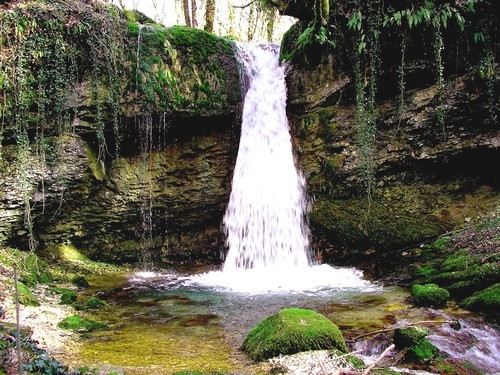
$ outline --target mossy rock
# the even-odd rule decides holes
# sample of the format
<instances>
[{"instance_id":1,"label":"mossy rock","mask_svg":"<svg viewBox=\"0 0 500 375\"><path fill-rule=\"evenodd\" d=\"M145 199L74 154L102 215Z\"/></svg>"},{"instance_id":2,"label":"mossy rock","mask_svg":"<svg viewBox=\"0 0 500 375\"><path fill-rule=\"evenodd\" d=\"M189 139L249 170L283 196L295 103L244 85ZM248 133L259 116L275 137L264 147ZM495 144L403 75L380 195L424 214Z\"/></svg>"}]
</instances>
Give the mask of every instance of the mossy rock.
<instances>
[{"instance_id":1,"label":"mossy rock","mask_svg":"<svg viewBox=\"0 0 500 375\"><path fill-rule=\"evenodd\" d=\"M96 330L105 329L109 327L105 324L94 321L78 315L74 315L68 317L64 319L58 323L58 327L67 330L82 332L90 332Z\"/></svg>"},{"instance_id":2,"label":"mossy rock","mask_svg":"<svg viewBox=\"0 0 500 375\"><path fill-rule=\"evenodd\" d=\"M394 344L396 349L400 350L411 347L417 344L421 340L425 338L428 334L428 330L423 327L414 326L409 327L405 327L397 328L394 332Z\"/></svg>"},{"instance_id":3,"label":"mossy rock","mask_svg":"<svg viewBox=\"0 0 500 375\"><path fill-rule=\"evenodd\" d=\"M71 281L72 283L80 288L84 289L89 287L89 284L85 277L80 275L76 275Z\"/></svg>"},{"instance_id":4,"label":"mossy rock","mask_svg":"<svg viewBox=\"0 0 500 375\"><path fill-rule=\"evenodd\" d=\"M332 350L336 349L344 353L348 351L342 334L336 325L324 316L311 310L292 308L287 308L265 319L250 330L242 345L242 351L246 352L254 361L260 361L275 357L279 355L285 355L294 354L302 351L319 350Z\"/></svg>"},{"instance_id":5,"label":"mossy rock","mask_svg":"<svg viewBox=\"0 0 500 375\"><path fill-rule=\"evenodd\" d=\"M405 361L423 364L431 362L433 359L437 357L440 352L438 348L429 342L427 339L423 338L415 345L409 348L405 354Z\"/></svg>"},{"instance_id":6,"label":"mossy rock","mask_svg":"<svg viewBox=\"0 0 500 375\"><path fill-rule=\"evenodd\" d=\"M56 293L61 295L60 304L65 305L69 305L73 303L77 298L77 293L72 290L64 288L57 288L55 287L51 289Z\"/></svg>"},{"instance_id":7,"label":"mossy rock","mask_svg":"<svg viewBox=\"0 0 500 375\"><path fill-rule=\"evenodd\" d=\"M86 305L86 307L90 309L98 309L106 305L106 302L96 297L91 297L87 300Z\"/></svg>"},{"instance_id":8,"label":"mossy rock","mask_svg":"<svg viewBox=\"0 0 500 375\"><path fill-rule=\"evenodd\" d=\"M411 293L414 303L418 306L432 307L439 308L446 306L447 303L450 298L449 292L445 289L440 287L436 284L426 284L422 285L418 284L414 284L412 287Z\"/></svg>"},{"instance_id":9,"label":"mossy rock","mask_svg":"<svg viewBox=\"0 0 500 375\"><path fill-rule=\"evenodd\" d=\"M467 298L461 303L461 307L469 310L476 311L484 312L487 316L498 322L500 321L500 283L497 283L483 290L478 291L471 296Z\"/></svg>"},{"instance_id":10,"label":"mossy rock","mask_svg":"<svg viewBox=\"0 0 500 375\"><path fill-rule=\"evenodd\" d=\"M310 216L311 224L314 228L319 229L329 236L336 238L340 244L341 243L359 246L368 246L383 249L397 248L421 241L426 238L439 235L445 228L434 220L431 216L425 214L401 215L405 208L403 207L404 199L398 196L391 198L382 198L378 201L372 201L369 217L359 214L367 211L367 204L365 199L350 199L332 200L318 199L315 203ZM329 172L340 166L341 160L331 160L327 164L326 173L330 173L329 177L334 176ZM394 201L403 202L398 205L393 205Z\"/></svg>"},{"instance_id":11,"label":"mossy rock","mask_svg":"<svg viewBox=\"0 0 500 375\"><path fill-rule=\"evenodd\" d=\"M31 292L26 285L21 282L18 282L19 303L26 306L39 306L40 304L36 297Z\"/></svg>"},{"instance_id":12,"label":"mossy rock","mask_svg":"<svg viewBox=\"0 0 500 375\"><path fill-rule=\"evenodd\" d=\"M411 327L404 327L396 329L394 333L394 342L396 349L401 350L406 349L405 360L409 362L422 363L427 363L436 357L439 353L439 349L430 343L426 338L428 331L426 328L422 327L413 326Z\"/></svg>"}]
</instances>

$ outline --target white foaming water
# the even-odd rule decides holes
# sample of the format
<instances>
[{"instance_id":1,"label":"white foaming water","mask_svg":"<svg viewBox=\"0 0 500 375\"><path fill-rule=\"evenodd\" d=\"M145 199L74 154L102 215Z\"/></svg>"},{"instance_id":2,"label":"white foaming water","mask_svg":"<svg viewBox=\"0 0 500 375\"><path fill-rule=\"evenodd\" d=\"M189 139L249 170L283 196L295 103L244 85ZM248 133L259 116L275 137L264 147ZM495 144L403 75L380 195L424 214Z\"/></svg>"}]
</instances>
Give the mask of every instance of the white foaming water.
<instances>
[{"instance_id":1,"label":"white foaming water","mask_svg":"<svg viewBox=\"0 0 500 375\"><path fill-rule=\"evenodd\" d=\"M309 247L309 230L306 220L307 199L305 191L306 182L302 173L296 168L286 112L286 88L284 67L279 64L279 50L277 45L237 44L237 58L244 68L242 81L247 83L242 119L240 143L233 178L230 198L223 221L227 244L229 249L222 270L194 276L192 281L203 285L227 288L234 291L256 293L267 292L324 290L330 288L366 288L374 286L363 279L360 270L335 268L325 265L312 265Z\"/></svg>"},{"instance_id":2,"label":"white foaming water","mask_svg":"<svg viewBox=\"0 0 500 375\"><path fill-rule=\"evenodd\" d=\"M283 68L278 63L278 52L276 46L239 44L239 59L245 67L249 85L245 98L242 119L242 125L239 149L233 177L231 194L223 222L229 249L223 268L225 273L250 269L260 270L270 268L307 267L309 263L308 254L308 230L305 221L305 212L307 203L305 193L305 179L295 166L291 140L286 113L286 88Z\"/></svg>"}]
</instances>

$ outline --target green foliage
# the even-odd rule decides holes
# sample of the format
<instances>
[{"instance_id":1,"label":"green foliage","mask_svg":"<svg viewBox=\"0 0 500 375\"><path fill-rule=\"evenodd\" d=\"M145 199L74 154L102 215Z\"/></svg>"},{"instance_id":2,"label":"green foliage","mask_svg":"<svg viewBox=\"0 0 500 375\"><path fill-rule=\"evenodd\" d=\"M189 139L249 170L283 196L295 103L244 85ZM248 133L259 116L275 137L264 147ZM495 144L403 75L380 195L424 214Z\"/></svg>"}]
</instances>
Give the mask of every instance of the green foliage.
<instances>
[{"instance_id":1,"label":"green foliage","mask_svg":"<svg viewBox=\"0 0 500 375\"><path fill-rule=\"evenodd\" d=\"M65 366L55 359L46 351L38 347L38 343L31 338L31 332L20 331L21 352L23 360L22 367L23 373L51 375L81 375L89 373L84 370L79 370L71 371ZM8 366L12 359L11 356L17 349L17 344L16 339L17 333L14 327L2 324L0 327L0 375L3 370L12 370L9 368L3 368L4 364Z\"/></svg>"},{"instance_id":2,"label":"green foliage","mask_svg":"<svg viewBox=\"0 0 500 375\"><path fill-rule=\"evenodd\" d=\"M324 316L314 311L294 308L282 309L279 313L265 319L254 327L249 332L242 345L242 350L250 355L253 360L260 361L280 355L293 354L302 351L326 349L332 350L337 349L346 354L347 350L342 334L337 326Z\"/></svg>"}]
</instances>

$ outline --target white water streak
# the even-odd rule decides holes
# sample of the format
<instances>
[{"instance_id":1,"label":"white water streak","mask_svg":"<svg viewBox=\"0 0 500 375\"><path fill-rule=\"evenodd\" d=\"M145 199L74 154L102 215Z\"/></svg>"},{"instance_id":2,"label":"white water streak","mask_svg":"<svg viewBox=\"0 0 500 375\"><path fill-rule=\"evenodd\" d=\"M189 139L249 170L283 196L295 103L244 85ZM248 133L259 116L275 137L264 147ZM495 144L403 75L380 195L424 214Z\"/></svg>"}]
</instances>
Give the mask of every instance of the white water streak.
<instances>
[{"instance_id":1,"label":"white water streak","mask_svg":"<svg viewBox=\"0 0 500 375\"><path fill-rule=\"evenodd\" d=\"M307 202L305 191L305 180L301 172L296 168L286 113L286 89L284 68L278 64L278 47L270 45L237 44L239 60L244 67L249 86L246 93L242 119L241 135L237 161L235 167L230 198L223 222L227 237L228 252L223 271L228 272L241 269L258 269L304 267L309 266L309 232L305 219Z\"/></svg>"},{"instance_id":2,"label":"white water streak","mask_svg":"<svg viewBox=\"0 0 500 375\"><path fill-rule=\"evenodd\" d=\"M352 268L335 268L328 265L311 265L309 244L309 230L306 220L307 197L305 191L305 178L296 166L286 113L286 89L284 67L278 64L278 46L264 45L238 44L238 58L245 71L242 81L247 82L249 87L244 87L245 102L243 111L240 143L230 198L223 221L229 249L222 271L214 271L193 276L189 281L195 284L255 295L273 293L316 293L344 289L361 291L372 290L375 286L362 278L362 272Z\"/></svg>"}]
</instances>

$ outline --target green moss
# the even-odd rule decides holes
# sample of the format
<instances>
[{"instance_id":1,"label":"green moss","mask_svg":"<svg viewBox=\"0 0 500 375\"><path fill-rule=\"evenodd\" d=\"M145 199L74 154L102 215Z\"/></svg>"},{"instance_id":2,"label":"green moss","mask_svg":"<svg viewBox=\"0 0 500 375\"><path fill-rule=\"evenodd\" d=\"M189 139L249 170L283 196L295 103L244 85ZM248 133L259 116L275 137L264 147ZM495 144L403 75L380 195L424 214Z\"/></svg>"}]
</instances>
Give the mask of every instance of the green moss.
<instances>
[{"instance_id":1,"label":"green moss","mask_svg":"<svg viewBox=\"0 0 500 375\"><path fill-rule=\"evenodd\" d=\"M425 327L412 326L410 327L403 327L399 328L394 331L394 342L396 349L401 350L406 349L405 358L406 361L420 363L427 363L439 354L439 349L433 345L425 338L429 332Z\"/></svg>"},{"instance_id":2,"label":"green moss","mask_svg":"<svg viewBox=\"0 0 500 375\"><path fill-rule=\"evenodd\" d=\"M444 237L439 238L433 243L433 247L439 250L443 250L442 249L447 247L450 243L450 239L449 235Z\"/></svg>"},{"instance_id":3,"label":"green moss","mask_svg":"<svg viewBox=\"0 0 500 375\"><path fill-rule=\"evenodd\" d=\"M87 300L86 305L86 307L90 309L98 309L106 305L106 302L96 297L91 297Z\"/></svg>"},{"instance_id":4,"label":"green moss","mask_svg":"<svg viewBox=\"0 0 500 375\"><path fill-rule=\"evenodd\" d=\"M107 325L102 323L97 322L78 315L75 315L67 317L58 323L58 327L63 328L61 329L83 332L89 332L93 331L107 328Z\"/></svg>"},{"instance_id":5,"label":"green moss","mask_svg":"<svg viewBox=\"0 0 500 375\"><path fill-rule=\"evenodd\" d=\"M341 154L337 154L325 160L325 173L327 177L337 177L341 175L342 175L345 160L345 156Z\"/></svg>"},{"instance_id":6,"label":"green moss","mask_svg":"<svg viewBox=\"0 0 500 375\"><path fill-rule=\"evenodd\" d=\"M440 267L440 270L445 272L456 271L460 271L465 270L471 266L479 263L479 259L469 256L463 249L451 255L444 261Z\"/></svg>"},{"instance_id":7,"label":"green moss","mask_svg":"<svg viewBox=\"0 0 500 375\"><path fill-rule=\"evenodd\" d=\"M89 283L85 277L80 275L75 275L71 281L74 285L78 286L78 287L83 289L89 287Z\"/></svg>"},{"instance_id":8,"label":"green moss","mask_svg":"<svg viewBox=\"0 0 500 375\"><path fill-rule=\"evenodd\" d=\"M96 180L101 181L105 180L106 176L106 171L103 160L98 160L96 153L92 150L89 144L86 144L86 153L90 169L91 169L93 174L96 179Z\"/></svg>"},{"instance_id":9,"label":"green moss","mask_svg":"<svg viewBox=\"0 0 500 375\"><path fill-rule=\"evenodd\" d=\"M405 355L405 360L412 362L419 363L428 363L434 359L440 352L438 348L432 344L425 338L420 340L417 344L413 346L408 349Z\"/></svg>"},{"instance_id":10,"label":"green moss","mask_svg":"<svg viewBox=\"0 0 500 375\"><path fill-rule=\"evenodd\" d=\"M480 311L485 312L488 316L492 318L496 321L500 321L500 283L497 283L485 289L480 291L475 292L473 295L465 299L461 304L461 306L469 310L476 311Z\"/></svg>"},{"instance_id":11,"label":"green moss","mask_svg":"<svg viewBox=\"0 0 500 375\"><path fill-rule=\"evenodd\" d=\"M38 279L39 283L46 284L53 282L53 278L52 274L48 271L43 271L45 272L41 272L38 276Z\"/></svg>"},{"instance_id":12,"label":"green moss","mask_svg":"<svg viewBox=\"0 0 500 375\"><path fill-rule=\"evenodd\" d=\"M77 298L77 294L72 290L64 288L60 288L54 287L50 289L56 293L61 295L60 304L65 305L71 305Z\"/></svg>"},{"instance_id":13,"label":"green moss","mask_svg":"<svg viewBox=\"0 0 500 375\"><path fill-rule=\"evenodd\" d=\"M437 235L443 228L426 215L409 215L399 210L404 208L394 205L390 205L388 201L373 201L368 212L367 207L366 199L323 200L319 198L315 203L310 218L312 226L320 228L341 243L348 243L352 245L358 245L378 247L382 249L400 247L417 242L425 238Z\"/></svg>"},{"instance_id":14,"label":"green moss","mask_svg":"<svg viewBox=\"0 0 500 375\"><path fill-rule=\"evenodd\" d=\"M248 354L254 361L260 361L280 355L293 354L302 351L325 349L331 350L336 349L344 353L348 351L342 335L338 327L327 318L322 315L310 310L291 308L282 310L278 313L267 318L257 325L249 332L242 345L242 350Z\"/></svg>"},{"instance_id":15,"label":"green moss","mask_svg":"<svg viewBox=\"0 0 500 375\"><path fill-rule=\"evenodd\" d=\"M32 293L26 285L21 282L17 282L18 287L19 299L19 303L26 306L39 306L39 303L37 299Z\"/></svg>"},{"instance_id":16,"label":"green moss","mask_svg":"<svg viewBox=\"0 0 500 375\"><path fill-rule=\"evenodd\" d=\"M417 284L413 284L411 292L412 298L416 305L420 306L433 307L438 308L446 306L448 299L449 301L450 295L446 289L442 288L435 284L427 284L423 285Z\"/></svg>"},{"instance_id":17,"label":"green moss","mask_svg":"<svg viewBox=\"0 0 500 375\"><path fill-rule=\"evenodd\" d=\"M136 37L139 35L139 25L137 22L133 21L132 21L128 23L129 32L131 36Z\"/></svg>"},{"instance_id":18,"label":"green moss","mask_svg":"<svg viewBox=\"0 0 500 375\"><path fill-rule=\"evenodd\" d=\"M397 328L394 332L394 342L396 349L401 350L416 345L417 343L428 335L428 331L426 328L417 326L411 326L409 327L403 327Z\"/></svg>"}]
</instances>

